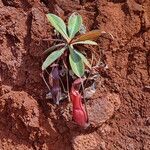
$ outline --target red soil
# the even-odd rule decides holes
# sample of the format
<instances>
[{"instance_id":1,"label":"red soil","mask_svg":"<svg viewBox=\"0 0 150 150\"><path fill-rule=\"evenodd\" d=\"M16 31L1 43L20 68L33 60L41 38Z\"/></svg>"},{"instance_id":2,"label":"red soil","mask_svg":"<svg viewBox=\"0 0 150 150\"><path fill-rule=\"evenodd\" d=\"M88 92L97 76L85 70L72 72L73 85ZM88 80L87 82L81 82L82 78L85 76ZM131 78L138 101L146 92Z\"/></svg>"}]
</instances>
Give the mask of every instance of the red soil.
<instances>
[{"instance_id":1,"label":"red soil","mask_svg":"<svg viewBox=\"0 0 150 150\"><path fill-rule=\"evenodd\" d=\"M150 53L150 0L89 0L85 3L80 0L19 0L21 1L13 0L0 0L0 39L1 61L0 119L0 150L30 150L34 149L39 150L68 150L72 149L79 150L149 150L150 148ZM103 60L108 66L108 70L100 73L99 85L96 93L88 103L88 108L90 112L89 116L93 126L87 130L81 129L72 123L70 105L67 101L62 103L59 107L53 106L49 101L45 99L45 95L48 91L42 80L40 75L41 71L41 61L40 54L53 43L43 41L44 38L51 38L53 29L49 24L45 16L46 13L51 12L56 14L65 19L75 10L82 15L88 31L89 30L100 28L105 31L115 36L113 41L105 36L100 37L98 42L103 51Z\"/></svg>"}]
</instances>

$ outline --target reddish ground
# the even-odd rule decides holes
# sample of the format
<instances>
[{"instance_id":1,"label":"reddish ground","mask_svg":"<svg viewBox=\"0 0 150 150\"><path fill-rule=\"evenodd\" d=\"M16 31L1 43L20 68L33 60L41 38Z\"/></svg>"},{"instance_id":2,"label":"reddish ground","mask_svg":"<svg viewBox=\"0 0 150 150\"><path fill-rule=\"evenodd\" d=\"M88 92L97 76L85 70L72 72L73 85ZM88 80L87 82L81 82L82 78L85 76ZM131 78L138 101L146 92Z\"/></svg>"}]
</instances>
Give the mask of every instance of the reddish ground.
<instances>
[{"instance_id":1,"label":"reddish ground","mask_svg":"<svg viewBox=\"0 0 150 150\"><path fill-rule=\"evenodd\" d=\"M70 150L72 149L79 150L150 150L150 58L150 0L87 0L86 2L79 0L19 0L0 0L0 32L1 68L0 113L0 150ZM113 41L104 36L100 37L98 42L103 50L103 60L108 66L108 70L101 73L97 92L88 104L88 108L95 114L90 114L91 120L94 126L87 130L81 129L72 123L70 113L70 105L67 101L62 103L59 107L53 106L49 101L45 99L45 95L48 91L42 80L40 75L41 71L41 61L40 54L51 45L51 42L46 42L41 39L46 38L51 38L52 32L52 28L45 17L46 13L51 12L56 14L65 19L75 10L82 15L88 31L89 30L100 28L107 32L111 33L114 37Z\"/></svg>"}]
</instances>

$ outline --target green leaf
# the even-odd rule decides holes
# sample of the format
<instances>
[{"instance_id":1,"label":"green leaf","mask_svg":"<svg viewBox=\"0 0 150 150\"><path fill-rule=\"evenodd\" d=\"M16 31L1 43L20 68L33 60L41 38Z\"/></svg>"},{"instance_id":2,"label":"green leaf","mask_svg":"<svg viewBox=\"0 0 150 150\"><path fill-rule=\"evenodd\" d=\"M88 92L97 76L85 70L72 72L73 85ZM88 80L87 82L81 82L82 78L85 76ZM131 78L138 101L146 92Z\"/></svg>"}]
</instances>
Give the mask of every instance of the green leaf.
<instances>
[{"instance_id":1,"label":"green leaf","mask_svg":"<svg viewBox=\"0 0 150 150\"><path fill-rule=\"evenodd\" d=\"M46 15L48 19L54 28L67 40L69 39L68 34L67 36L66 26L63 20L59 17L51 13L50 13Z\"/></svg>"},{"instance_id":2,"label":"green leaf","mask_svg":"<svg viewBox=\"0 0 150 150\"><path fill-rule=\"evenodd\" d=\"M81 44L85 44L94 45L98 45L95 41L87 40L83 41L81 41L73 43L72 44L72 45Z\"/></svg>"},{"instance_id":3,"label":"green leaf","mask_svg":"<svg viewBox=\"0 0 150 150\"><path fill-rule=\"evenodd\" d=\"M68 25L69 37L72 39L75 35L80 29L80 27L82 23L82 18L79 14L75 12L75 13L72 14L69 18Z\"/></svg>"},{"instance_id":4,"label":"green leaf","mask_svg":"<svg viewBox=\"0 0 150 150\"><path fill-rule=\"evenodd\" d=\"M42 66L42 70L44 70L49 66L63 54L66 48L65 46L64 48L63 48L60 50L55 51L53 52L47 57Z\"/></svg>"},{"instance_id":5,"label":"green leaf","mask_svg":"<svg viewBox=\"0 0 150 150\"><path fill-rule=\"evenodd\" d=\"M65 43L60 43L62 44L59 44L52 46L43 52L43 54L47 54L47 53L51 52L57 48L63 46L65 46Z\"/></svg>"},{"instance_id":6,"label":"green leaf","mask_svg":"<svg viewBox=\"0 0 150 150\"><path fill-rule=\"evenodd\" d=\"M70 48L69 60L71 68L72 68L72 70L75 74L76 75L79 77L82 77L84 75L85 67L84 69L84 64L81 58L74 50L75 49Z\"/></svg>"},{"instance_id":7,"label":"green leaf","mask_svg":"<svg viewBox=\"0 0 150 150\"><path fill-rule=\"evenodd\" d=\"M89 62L85 56L81 53L75 50L75 51L80 57L85 64L91 69L91 66Z\"/></svg>"}]
</instances>

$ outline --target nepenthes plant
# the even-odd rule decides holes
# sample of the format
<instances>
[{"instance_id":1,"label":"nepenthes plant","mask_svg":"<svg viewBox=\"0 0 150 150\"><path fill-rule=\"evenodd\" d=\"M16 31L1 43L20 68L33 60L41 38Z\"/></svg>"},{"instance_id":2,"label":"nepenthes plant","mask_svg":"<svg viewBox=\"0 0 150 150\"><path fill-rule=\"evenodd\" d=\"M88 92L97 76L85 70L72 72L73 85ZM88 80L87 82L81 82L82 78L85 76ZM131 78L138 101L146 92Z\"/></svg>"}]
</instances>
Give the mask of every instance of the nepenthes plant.
<instances>
[{"instance_id":1,"label":"nepenthes plant","mask_svg":"<svg viewBox=\"0 0 150 150\"><path fill-rule=\"evenodd\" d=\"M101 30L95 30L85 33L83 26L84 27L81 15L75 12L69 17L67 25L65 23L61 18L54 14L50 13L46 15L48 19L51 24L55 29L58 36L53 40L58 43L44 51L43 55L47 56L42 65L42 71L48 72L47 69L51 70L50 71L49 76L49 86L44 77L43 78L50 91L48 96L53 99L54 103L59 104L60 100L67 98L72 102L73 108L73 118L76 123L81 126L85 127L88 123L88 113L87 113L84 89L84 82L87 81L87 71L89 75L93 70L93 58L90 62L87 58L86 52L79 48L78 49L78 45L91 45L98 46L98 44L94 41L102 34ZM64 90L64 86L61 79L65 74L66 75L67 93L67 97L62 91L62 87ZM82 101L82 97L84 100L85 107L84 108ZM83 96L82 96L80 91L82 86L82 92ZM92 56L94 55L94 51L91 51ZM68 75L71 77L71 81L69 79ZM95 84L92 84L93 89Z\"/></svg>"}]
</instances>

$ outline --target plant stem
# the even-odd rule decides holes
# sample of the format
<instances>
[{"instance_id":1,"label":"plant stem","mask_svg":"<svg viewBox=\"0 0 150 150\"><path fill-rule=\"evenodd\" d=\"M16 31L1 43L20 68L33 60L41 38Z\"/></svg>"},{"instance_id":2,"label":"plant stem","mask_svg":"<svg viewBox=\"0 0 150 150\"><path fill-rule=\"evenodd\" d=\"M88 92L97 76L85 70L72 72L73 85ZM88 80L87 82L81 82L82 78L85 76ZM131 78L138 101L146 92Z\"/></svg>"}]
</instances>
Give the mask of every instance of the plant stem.
<instances>
[{"instance_id":1,"label":"plant stem","mask_svg":"<svg viewBox=\"0 0 150 150\"><path fill-rule=\"evenodd\" d=\"M64 42L64 40L58 39L54 39L48 38L46 39L41 39L44 41L53 41L60 42Z\"/></svg>"},{"instance_id":2,"label":"plant stem","mask_svg":"<svg viewBox=\"0 0 150 150\"><path fill-rule=\"evenodd\" d=\"M43 76L43 72L42 71L42 76L43 80L47 87L49 91L51 90L45 79L44 74Z\"/></svg>"},{"instance_id":3,"label":"plant stem","mask_svg":"<svg viewBox=\"0 0 150 150\"><path fill-rule=\"evenodd\" d=\"M92 57L91 64L91 69L93 65L93 63L94 57L93 59L94 56L93 55L95 54L91 53ZM92 73L91 71L88 76L86 81L85 82L85 88L86 86L86 85L90 76Z\"/></svg>"},{"instance_id":4,"label":"plant stem","mask_svg":"<svg viewBox=\"0 0 150 150\"><path fill-rule=\"evenodd\" d=\"M69 79L68 72L69 72L67 68L66 70L66 75L67 85L67 89L69 102L71 102L71 100L69 92Z\"/></svg>"},{"instance_id":5,"label":"plant stem","mask_svg":"<svg viewBox=\"0 0 150 150\"><path fill-rule=\"evenodd\" d=\"M65 88L62 80L61 81L61 77L60 80L64 93L68 93L67 92Z\"/></svg>"}]
</instances>

